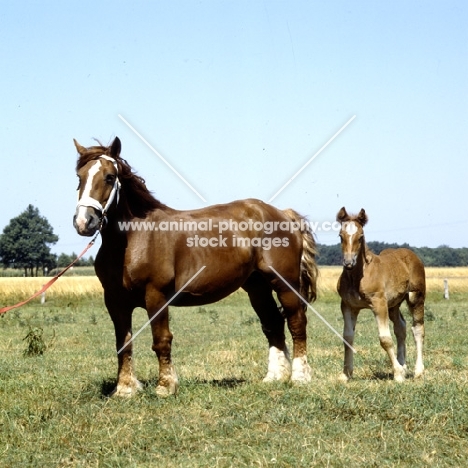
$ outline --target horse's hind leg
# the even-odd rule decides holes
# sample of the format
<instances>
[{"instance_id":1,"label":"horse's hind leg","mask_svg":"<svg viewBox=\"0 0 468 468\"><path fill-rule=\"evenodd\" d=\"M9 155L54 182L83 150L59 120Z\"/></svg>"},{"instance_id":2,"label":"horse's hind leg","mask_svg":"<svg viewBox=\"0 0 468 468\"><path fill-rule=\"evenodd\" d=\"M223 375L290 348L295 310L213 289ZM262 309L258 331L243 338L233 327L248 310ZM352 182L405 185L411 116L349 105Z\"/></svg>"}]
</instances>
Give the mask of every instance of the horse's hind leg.
<instances>
[{"instance_id":1,"label":"horse's hind leg","mask_svg":"<svg viewBox=\"0 0 468 468\"><path fill-rule=\"evenodd\" d=\"M258 273L254 272L242 287L247 291L251 303L261 322L262 329L268 341L269 347L269 357L268 370L263 382L277 381L288 381L291 376L291 365L288 351L285 340L284 325L284 318L281 314L273 297L271 287L267 281Z\"/></svg>"},{"instance_id":2,"label":"horse's hind leg","mask_svg":"<svg viewBox=\"0 0 468 468\"><path fill-rule=\"evenodd\" d=\"M423 346L425 333L424 326L424 294L420 292L410 292L407 299L408 306L412 315L412 329L414 340L415 340L416 350L415 378L422 376L424 371L423 356Z\"/></svg>"},{"instance_id":3,"label":"horse's hind leg","mask_svg":"<svg viewBox=\"0 0 468 468\"><path fill-rule=\"evenodd\" d=\"M311 369L307 361L307 338L306 329L307 325L306 306L296 294L296 293L289 288L277 292L278 298L283 307L284 315L286 316L288 327L292 337L293 343L293 356L291 380L295 382L307 382L311 381Z\"/></svg>"},{"instance_id":4,"label":"horse's hind leg","mask_svg":"<svg viewBox=\"0 0 468 468\"><path fill-rule=\"evenodd\" d=\"M406 369L406 324L405 320L400 311L399 306L389 309L389 317L393 323L395 336L397 341L397 359L400 364Z\"/></svg>"}]
</instances>

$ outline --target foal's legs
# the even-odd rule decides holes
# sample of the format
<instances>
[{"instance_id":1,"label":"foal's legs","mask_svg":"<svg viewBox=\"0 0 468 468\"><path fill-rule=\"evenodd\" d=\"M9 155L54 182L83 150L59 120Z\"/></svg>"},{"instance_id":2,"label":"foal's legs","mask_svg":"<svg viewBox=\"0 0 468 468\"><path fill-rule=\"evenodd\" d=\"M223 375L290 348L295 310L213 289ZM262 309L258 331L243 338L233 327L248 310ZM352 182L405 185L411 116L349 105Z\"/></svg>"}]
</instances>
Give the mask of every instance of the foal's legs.
<instances>
[{"instance_id":1,"label":"foal's legs","mask_svg":"<svg viewBox=\"0 0 468 468\"><path fill-rule=\"evenodd\" d=\"M111 395L122 396L130 396L142 388L142 384L137 379L134 372L132 353L133 343L131 342L132 334L132 317L133 307L127 304L126 301L113 295L105 293L105 302L114 325L116 338L116 345L118 361L118 369L117 384Z\"/></svg>"},{"instance_id":2,"label":"foal's legs","mask_svg":"<svg viewBox=\"0 0 468 468\"><path fill-rule=\"evenodd\" d=\"M397 341L397 359L400 364L406 369L406 322L399 309L399 305L390 309L389 310L389 316L392 322L394 327L394 331Z\"/></svg>"},{"instance_id":3,"label":"foal's legs","mask_svg":"<svg viewBox=\"0 0 468 468\"><path fill-rule=\"evenodd\" d=\"M178 378L174 367L171 360L171 345L173 336L169 328L169 320L168 307L165 306L166 300L163 294L158 291L147 291L146 298L146 305L148 316L151 321L151 326L153 338L153 343L152 348L155 352L158 358L159 364L159 380L156 389L156 393L161 396L167 396L176 393L178 388ZM155 316L156 312L159 315Z\"/></svg>"},{"instance_id":4,"label":"foal's legs","mask_svg":"<svg viewBox=\"0 0 468 468\"><path fill-rule=\"evenodd\" d=\"M423 345L425 332L424 329L424 294L419 292L410 292L408 298L407 303L413 318L412 329L416 347L416 351L415 378L421 377L424 371L423 356Z\"/></svg>"},{"instance_id":5,"label":"foal's legs","mask_svg":"<svg viewBox=\"0 0 468 468\"><path fill-rule=\"evenodd\" d=\"M269 357L268 370L263 382L268 382L277 380L284 381L288 381L291 376L291 363L289 357L289 353L285 342L284 323L284 318L281 314L273 297L271 287L265 278L255 271L242 287L247 291L251 303L261 322L263 331L268 341L269 347Z\"/></svg>"},{"instance_id":6,"label":"foal's legs","mask_svg":"<svg viewBox=\"0 0 468 468\"><path fill-rule=\"evenodd\" d=\"M344 321L344 326L343 337L346 342L344 345L344 363L343 372L338 379L345 382L352 378L353 370L353 363L354 359L353 350L349 347L353 345L355 332L355 328L359 311L358 309L352 309L341 300L341 309Z\"/></svg>"},{"instance_id":7,"label":"foal's legs","mask_svg":"<svg viewBox=\"0 0 468 468\"><path fill-rule=\"evenodd\" d=\"M394 373L394 380L398 382L403 382L405 379L405 369L398 361L395 354L392 337L391 337L389 325L389 316L386 299L383 297L373 299L372 304L372 308L377 323L380 343L382 347L387 353L390 359Z\"/></svg>"}]
</instances>

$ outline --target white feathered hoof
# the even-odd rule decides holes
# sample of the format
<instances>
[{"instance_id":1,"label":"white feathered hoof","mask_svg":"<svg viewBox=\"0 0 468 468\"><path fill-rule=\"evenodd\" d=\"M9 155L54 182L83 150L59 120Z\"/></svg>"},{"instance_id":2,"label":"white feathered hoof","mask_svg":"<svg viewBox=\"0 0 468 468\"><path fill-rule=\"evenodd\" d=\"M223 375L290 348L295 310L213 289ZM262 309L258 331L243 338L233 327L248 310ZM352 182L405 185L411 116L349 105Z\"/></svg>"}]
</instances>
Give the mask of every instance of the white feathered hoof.
<instances>
[{"instance_id":1,"label":"white feathered hoof","mask_svg":"<svg viewBox=\"0 0 468 468\"><path fill-rule=\"evenodd\" d=\"M143 389L143 384L135 378L127 385L122 384L118 384L115 389L111 392L110 397L120 397L127 398L131 397Z\"/></svg>"},{"instance_id":2,"label":"white feathered hoof","mask_svg":"<svg viewBox=\"0 0 468 468\"><path fill-rule=\"evenodd\" d=\"M275 347L271 347L269 351L269 357L268 370L267 374L263 380L263 382L270 382L279 381L286 382L290 380L291 376L291 364L288 351L286 347L284 351L279 349Z\"/></svg>"},{"instance_id":3,"label":"white feathered hoof","mask_svg":"<svg viewBox=\"0 0 468 468\"><path fill-rule=\"evenodd\" d=\"M160 376L159 382L156 388L156 394L161 397L167 397L176 394L179 386L178 379L177 375L172 364L168 372Z\"/></svg>"},{"instance_id":4,"label":"white feathered hoof","mask_svg":"<svg viewBox=\"0 0 468 468\"><path fill-rule=\"evenodd\" d=\"M295 383L309 383L312 379L312 371L310 366L307 361L307 356L301 356L303 357L294 358L292 365L292 373L291 380Z\"/></svg>"}]
</instances>

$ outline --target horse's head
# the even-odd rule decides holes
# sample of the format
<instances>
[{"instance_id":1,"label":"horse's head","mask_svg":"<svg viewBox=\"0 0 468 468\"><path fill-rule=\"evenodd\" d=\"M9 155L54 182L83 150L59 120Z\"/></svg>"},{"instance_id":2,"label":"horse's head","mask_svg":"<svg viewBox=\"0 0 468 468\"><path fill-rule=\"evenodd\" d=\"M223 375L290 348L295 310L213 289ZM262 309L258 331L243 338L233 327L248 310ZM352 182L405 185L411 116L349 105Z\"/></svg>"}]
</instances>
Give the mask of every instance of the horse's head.
<instances>
[{"instance_id":1,"label":"horse's head","mask_svg":"<svg viewBox=\"0 0 468 468\"><path fill-rule=\"evenodd\" d=\"M340 237L343 256L343 266L347 269L351 269L356 265L358 257L364 242L364 233L363 228L368 220L367 216L364 209L361 209L358 215L349 215L343 206L337 215L336 220L341 223Z\"/></svg>"},{"instance_id":2,"label":"horse's head","mask_svg":"<svg viewBox=\"0 0 468 468\"><path fill-rule=\"evenodd\" d=\"M109 148L101 147L84 148L74 139L79 156L77 167L77 174L79 179L78 194L78 201L73 221L74 227L81 236L92 236L100 227L109 209L114 201L118 202L120 184L118 170L118 160L121 148L121 141L116 137Z\"/></svg>"}]
</instances>

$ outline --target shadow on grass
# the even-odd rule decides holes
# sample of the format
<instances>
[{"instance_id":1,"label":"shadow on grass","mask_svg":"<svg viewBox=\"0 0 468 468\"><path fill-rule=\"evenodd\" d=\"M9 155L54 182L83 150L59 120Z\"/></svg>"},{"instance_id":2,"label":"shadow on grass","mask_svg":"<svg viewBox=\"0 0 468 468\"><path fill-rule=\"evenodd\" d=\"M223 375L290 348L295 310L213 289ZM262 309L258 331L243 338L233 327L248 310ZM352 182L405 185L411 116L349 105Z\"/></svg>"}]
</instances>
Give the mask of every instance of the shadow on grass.
<instances>
[{"instance_id":1,"label":"shadow on grass","mask_svg":"<svg viewBox=\"0 0 468 468\"><path fill-rule=\"evenodd\" d=\"M236 388L244 384L246 381L245 379L235 378L224 378L220 379L214 379L210 380L202 379L195 379L191 381L192 384L199 385L208 385L213 387L222 388Z\"/></svg>"},{"instance_id":2,"label":"shadow on grass","mask_svg":"<svg viewBox=\"0 0 468 468\"><path fill-rule=\"evenodd\" d=\"M247 381L241 378L223 378L221 379L214 379L210 380L206 379L191 379L180 383L180 385L209 386L219 388L232 389L244 385ZM111 395L117 384L117 379L104 379L100 385L100 394L101 398L109 398ZM143 391L156 388L158 381L157 379L139 379L143 386Z\"/></svg>"},{"instance_id":3,"label":"shadow on grass","mask_svg":"<svg viewBox=\"0 0 468 468\"><path fill-rule=\"evenodd\" d=\"M102 398L106 398L110 397L112 392L115 388L117 384L117 380L115 379L106 379L101 382L101 391L100 393Z\"/></svg>"},{"instance_id":4,"label":"shadow on grass","mask_svg":"<svg viewBox=\"0 0 468 468\"><path fill-rule=\"evenodd\" d=\"M393 373L384 372L380 371L373 371L372 375L369 380L377 380L384 381L393 380Z\"/></svg>"},{"instance_id":5,"label":"shadow on grass","mask_svg":"<svg viewBox=\"0 0 468 468\"><path fill-rule=\"evenodd\" d=\"M386 372L374 371L372 375L369 380L389 381L393 381L394 379L394 375L395 374ZM406 374L406 380L414 380L414 373L412 372L407 371Z\"/></svg>"}]
</instances>

